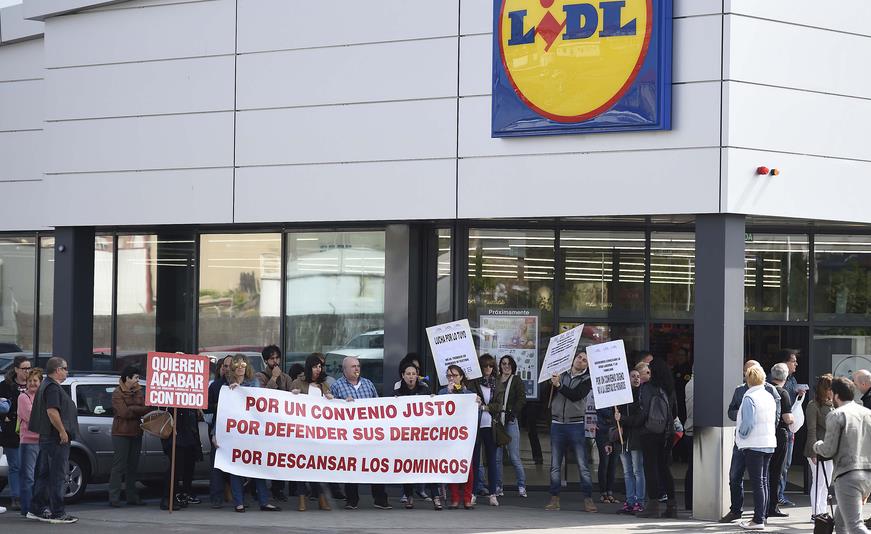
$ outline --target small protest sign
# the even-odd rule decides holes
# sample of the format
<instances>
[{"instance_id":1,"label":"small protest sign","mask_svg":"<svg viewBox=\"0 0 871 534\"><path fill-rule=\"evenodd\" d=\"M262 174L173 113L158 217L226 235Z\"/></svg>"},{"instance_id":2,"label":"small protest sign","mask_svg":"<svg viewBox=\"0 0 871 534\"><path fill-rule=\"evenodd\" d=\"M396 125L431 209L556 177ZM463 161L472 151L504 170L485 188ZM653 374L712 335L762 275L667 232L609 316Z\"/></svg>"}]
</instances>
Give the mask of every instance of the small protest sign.
<instances>
[{"instance_id":1,"label":"small protest sign","mask_svg":"<svg viewBox=\"0 0 871 534\"><path fill-rule=\"evenodd\" d=\"M618 340L587 347L587 353L591 378L593 386L592 391L597 409L632 403L633 399L628 368L623 340Z\"/></svg>"},{"instance_id":2,"label":"small protest sign","mask_svg":"<svg viewBox=\"0 0 871 534\"><path fill-rule=\"evenodd\" d=\"M474 343L469 323L467 319L425 328L434 359L440 385L447 385L446 370L449 365L456 365L463 369L467 379L478 378L482 376Z\"/></svg>"},{"instance_id":3,"label":"small protest sign","mask_svg":"<svg viewBox=\"0 0 871 534\"><path fill-rule=\"evenodd\" d=\"M538 381L540 383L550 379L552 375L558 375L570 369L583 331L584 325L582 324L578 326L551 338L550 339Z\"/></svg>"}]
</instances>

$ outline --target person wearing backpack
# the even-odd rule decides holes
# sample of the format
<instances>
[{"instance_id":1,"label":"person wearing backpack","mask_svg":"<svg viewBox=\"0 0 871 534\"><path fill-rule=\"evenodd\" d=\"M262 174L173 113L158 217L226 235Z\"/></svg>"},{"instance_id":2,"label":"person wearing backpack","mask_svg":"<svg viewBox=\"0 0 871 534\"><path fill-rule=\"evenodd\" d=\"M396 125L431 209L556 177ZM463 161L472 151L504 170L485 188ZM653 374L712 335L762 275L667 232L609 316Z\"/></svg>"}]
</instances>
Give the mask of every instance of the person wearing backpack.
<instances>
[{"instance_id":1,"label":"person wearing backpack","mask_svg":"<svg viewBox=\"0 0 871 534\"><path fill-rule=\"evenodd\" d=\"M665 361L656 357L650 364L650 380L642 385L639 391L639 402L641 409L641 419L640 434L646 483L647 496L656 495L659 487L663 487L668 495L666 511L660 516L659 502L655 499L650 499L647 508L636 516L644 518L677 518L674 480L671 471L671 451L673 443L674 421L676 414L676 400L673 376Z\"/></svg>"}]
</instances>

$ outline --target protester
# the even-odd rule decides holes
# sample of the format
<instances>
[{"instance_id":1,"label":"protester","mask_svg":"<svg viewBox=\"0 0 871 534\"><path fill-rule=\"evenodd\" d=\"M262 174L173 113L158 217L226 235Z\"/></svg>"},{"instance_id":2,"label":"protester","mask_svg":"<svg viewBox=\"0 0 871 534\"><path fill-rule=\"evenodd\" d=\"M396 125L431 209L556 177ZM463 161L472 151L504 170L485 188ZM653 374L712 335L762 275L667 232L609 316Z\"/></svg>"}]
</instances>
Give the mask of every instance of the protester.
<instances>
[{"instance_id":1,"label":"protester","mask_svg":"<svg viewBox=\"0 0 871 534\"><path fill-rule=\"evenodd\" d=\"M633 369L630 373L630 381L632 388L633 399L632 403L619 406L609 433L609 449L619 451L623 468L626 499L618 513L631 514L637 514L644 511L645 498L646 492L640 436L640 426L642 422L642 415L639 401L640 373ZM619 423L620 429L616 428Z\"/></svg>"},{"instance_id":2,"label":"protester","mask_svg":"<svg viewBox=\"0 0 871 534\"><path fill-rule=\"evenodd\" d=\"M231 366L233 357L229 355L218 361L216 366L213 380L208 389L208 404L207 413L215 415L217 410L218 399L221 387L227 384L227 378L231 370Z\"/></svg>"},{"instance_id":3,"label":"protester","mask_svg":"<svg viewBox=\"0 0 871 534\"><path fill-rule=\"evenodd\" d=\"M789 399L789 395L783 387L788 376L788 367L781 362L772 367L770 375L770 383L774 386L780 397L780 416L775 422L776 447L770 459L768 476L769 488L768 496L776 495L779 484L779 477L785 458L789 427L794 421L792 413L792 404ZM777 498L769 498L766 517L788 517L788 514L780 510Z\"/></svg>"},{"instance_id":4,"label":"protester","mask_svg":"<svg viewBox=\"0 0 871 534\"><path fill-rule=\"evenodd\" d=\"M474 482L483 488L483 469L484 459L486 459L488 473L487 474L488 491L479 493L488 496L490 506L499 506L498 497L499 489L497 484L500 477L499 471L501 460L497 461L497 447L493 427L493 414L498 414L501 410L501 403L498 407L492 406L498 387L495 371L495 359L489 354L484 354L479 357L479 364L483 376L470 388L481 399L482 407L478 423L478 430L473 453L473 463L476 467L475 471L476 475ZM484 452L483 458L481 453L482 447ZM475 501L474 495L471 500Z\"/></svg>"},{"instance_id":5,"label":"protester","mask_svg":"<svg viewBox=\"0 0 871 534\"><path fill-rule=\"evenodd\" d=\"M819 460L813 446L818 441L826 441L826 421L828 416L834 409L832 397L832 388L833 374L824 374L818 378L814 397L808 404L805 416L805 425L807 429L807 435L805 447L803 452L810 466L811 482L810 494L812 519L817 515L825 513L827 505L829 488L825 481L831 482L833 466L831 459Z\"/></svg>"},{"instance_id":6,"label":"protester","mask_svg":"<svg viewBox=\"0 0 871 534\"><path fill-rule=\"evenodd\" d=\"M668 498L666 509L662 517L677 518L674 482L671 472L671 450L673 445L674 423L676 413L673 377L665 361L661 359L653 359L650 363L650 380L642 384L639 391L639 402L642 414L642 424L640 430L646 485L646 492L648 496L656 495L661 486L664 490ZM659 501L651 498L645 510L636 515L640 517L660 517Z\"/></svg>"},{"instance_id":7,"label":"protester","mask_svg":"<svg viewBox=\"0 0 871 534\"><path fill-rule=\"evenodd\" d=\"M684 424L684 438L687 442L688 455L687 468L684 480L684 493L685 509L691 511L693 507L693 476L694 450L694 375L691 369L691 374L685 386L684 391L685 410L686 418Z\"/></svg>"},{"instance_id":8,"label":"protester","mask_svg":"<svg viewBox=\"0 0 871 534\"><path fill-rule=\"evenodd\" d=\"M871 411L854 402L853 382L845 378L837 377L832 380L832 399L835 410L827 416L825 439L816 441L812 449L819 455L825 458L832 458L834 466L833 484L837 507L835 514L835 530L839 533L869 533L862 521L861 514L863 501L871 492Z\"/></svg>"},{"instance_id":9,"label":"protester","mask_svg":"<svg viewBox=\"0 0 871 534\"><path fill-rule=\"evenodd\" d=\"M334 382L330 388L332 395L336 398L351 402L356 399L375 398L379 396L374 384L368 379L361 376L361 366L358 358L354 356L346 356L342 363L343 376ZM392 509L384 485L372 484L371 487L375 508L385 510ZM345 483L346 502L345 509L356 510L359 506L359 489L357 484Z\"/></svg>"},{"instance_id":10,"label":"protester","mask_svg":"<svg viewBox=\"0 0 871 534\"><path fill-rule=\"evenodd\" d=\"M227 384L227 377L231 374L233 357L229 355L218 362L215 371L214 381L208 387L208 407L207 411L211 416L208 429L213 449L216 449L215 434L215 427L217 420L217 409L221 388ZM225 491L225 486L229 481L228 475L214 467L216 454L211 454L210 481L209 487L211 508L219 509L223 506Z\"/></svg>"},{"instance_id":11,"label":"protester","mask_svg":"<svg viewBox=\"0 0 871 534\"><path fill-rule=\"evenodd\" d=\"M197 410L179 408L175 413L174 423L176 437L175 446L176 467L174 481L171 468L172 447L173 443L172 437L161 440L163 452L167 457L167 468L160 507L164 510L169 509L169 499L171 489L173 497L173 510L182 509L191 504L201 504L200 499L193 493L193 475L196 462L201 461L203 457L198 426L199 414Z\"/></svg>"},{"instance_id":12,"label":"protester","mask_svg":"<svg viewBox=\"0 0 871 534\"><path fill-rule=\"evenodd\" d=\"M642 385L646 383L650 380L651 374L650 367L649 363L643 361L636 364L634 368L639 374L639 380Z\"/></svg>"},{"instance_id":13,"label":"protester","mask_svg":"<svg viewBox=\"0 0 871 534\"><path fill-rule=\"evenodd\" d=\"M601 494L600 503L614 503L619 501L614 497L614 488L618 458L618 454L612 454L613 448L611 444L609 432L615 426L614 408L596 409L595 441L599 457L599 462L597 471L599 488Z\"/></svg>"},{"instance_id":14,"label":"protester","mask_svg":"<svg viewBox=\"0 0 871 534\"><path fill-rule=\"evenodd\" d=\"M799 387L795 375L798 365L798 351L791 349L782 349L778 354L780 363L786 364L789 370L789 374L783 387L789 395L791 405L795 403L797 395L805 391L804 387ZM787 430L786 458L780 473L780 479L777 498L779 505L784 506L795 506L795 504L786 497L784 492L787 484L789 467L791 468L795 437L791 431Z\"/></svg>"},{"instance_id":15,"label":"protester","mask_svg":"<svg viewBox=\"0 0 871 534\"><path fill-rule=\"evenodd\" d=\"M291 386L292 378L281 370L281 351L279 347L275 345L269 345L263 349L262 356L266 365L265 371L256 372L256 377L260 383L260 387L285 391L291 391Z\"/></svg>"},{"instance_id":16,"label":"protester","mask_svg":"<svg viewBox=\"0 0 871 534\"><path fill-rule=\"evenodd\" d=\"M577 461L581 491L584 496L584 511L596 513L597 509L592 499L592 481L587 459L587 453L585 441L585 425L586 399L592 388L588 366L587 354L582 350L575 355L570 370L551 377L552 394L551 415L551 441L550 500L544 510L560 511L561 470L566 451L570 447L574 450Z\"/></svg>"},{"instance_id":17,"label":"protester","mask_svg":"<svg viewBox=\"0 0 871 534\"><path fill-rule=\"evenodd\" d=\"M20 462L19 476L20 480L20 512L25 517L30 510L34 485L36 465L39 449L39 434L30 429L30 424L33 401L37 391L43 379L42 369L33 367L28 374L26 381L27 390L19 395L17 413L20 429L20 444L19 448Z\"/></svg>"},{"instance_id":18,"label":"protester","mask_svg":"<svg viewBox=\"0 0 871 534\"><path fill-rule=\"evenodd\" d=\"M496 472L496 496L503 496L503 449L507 449L510 461L514 468L520 497L527 497L525 472L520 455L520 432L518 418L526 402L525 383L516 375L517 363L511 355L505 355L499 361L499 374L495 396L488 405L489 412L492 416L500 418L511 440L506 446L497 447L495 456Z\"/></svg>"},{"instance_id":19,"label":"protester","mask_svg":"<svg viewBox=\"0 0 871 534\"><path fill-rule=\"evenodd\" d=\"M400 378L399 385L394 388L394 395L398 397L424 395L430 395L430 388L419 380L419 369L412 360L408 360L400 370ZM414 484L403 484L403 490L406 500L404 504L406 509L410 509L414 508ZM439 511L443 509L441 498L435 484L428 484L429 495L431 495L434 510Z\"/></svg>"},{"instance_id":20,"label":"protester","mask_svg":"<svg viewBox=\"0 0 871 534\"><path fill-rule=\"evenodd\" d=\"M864 369L856 371L853 375L853 379L857 390L860 394L859 402L866 408L871 409L871 372Z\"/></svg>"},{"instance_id":21,"label":"protester","mask_svg":"<svg viewBox=\"0 0 871 534\"><path fill-rule=\"evenodd\" d=\"M292 393L297 394L303 394L325 398L331 401L334 397L325 382L326 376L323 367L323 363L319 354L312 354L306 358L303 378L294 380L289 386ZM324 493L320 483L314 482L309 482L310 494L317 499L321 510L330 511L331 507ZM298 511L306 511L307 505L307 496L305 490L306 483L298 483L297 487L298 495Z\"/></svg>"},{"instance_id":22,"label":"protester","mask_svg":"<svg viewBox=\"0 0 871 534\"><path fill-rule=\"evenodd\" d=\"M739 524L744 530L765 530L765 522L769 501L773 496L769 494L769 466L772 455L777 445L775 433L776 421L776 402L764 386L765 380L764 370L755 366L749 369L746 376L748 388L743 397L737 417L736 445L739 450L743 451L754 498L754 514L752 519Z\"/></svg>"},{"instance_id":23,"label":"protester","mask_svg":"<svg viewBox=\"0 0 871 534\"><path fill-rule=\"evenodd\" d=\"M464 509L472 509L475 504L473 500L473 495L474 475L476 467L476 459L474 453L472 463L470 467L467 481L463 483L454 483L448 484L450 494L449 509L457 509L462 498ZM466 384L466 376L462 368L456 365L449 365L446 371L446 377L449 384L439 391L439 395L452 394L473 394L473 391L468 388ZM479 397L479 404L481 404L481 409L485 408ZM491 494L491 500L497 497ZM480 429L478 433L480 436L483 433Z\"/></svg>"},{"instance_id":24,"label":"protester","mask_svg":"<svg viewBox=\"0 0 871 534\"><path fill-rule=\"evenodd\" d=\"M113 421L111 432L114 453L109 484L109 505L115 507L120 507L121 480L124 476L126 483L126 500L129 505L140 505L144 504L138 495L136 485L143 433L140 425L142 417L152 409L145 406L143 389L140 383L140 372L138 367L128 366L122 370L119 384L112 393Z\"/></svg>"},{"instance_id":25,"label":"protester","mask_svg":"<svg viewBox=\"0 0 871 534\"><path fill-rule=\"evenodd\" d=\"M729 473L730 499L730 510L718 522L723 523L728 523L742 518L744 497L743 490L743 481L746 468L745 453L735 445L733 447ZM745 381L734 390L732 399L728 407L727 414L730 420L736 421L737 417L744 395L748 389L746 381L747 372L753 367L761 367L757 360L747 360L743 367ZM767 383L763 385L775 402L776 415L775 419L780 419L780 395L772 385Z\"/></svg>"},{"instance_id":26,"label":"protester","mask_svg":"<svg viewBox=\"0 0 871 534\"><path fill-rule=\"evenodd\" d=\"M39 453L32 502L25 517L53 523L75 523L79 519L66 513L64 503L64 489L69 467L70 442L79 436L79 431L76 405L61 385L68 375L68 366L66 361L59 357L51 357L46 364L46 377L35 394L30 423L30 429L39 433Z\"/></svg>"},{"instance_id":27,"label":"protester","mask_svg":"<svg viewBox=\"0 0 871 534\"><path fill-rule=\"evenodd\" d=\"M418 370L419 375L422 368L419 354L415 352L410 352L399 362L398 369L400 379L394 383L394 391L401 386L403 370L410 364L414 365ZM418 376L418 382L425 387L430 388L426 377L422 376Z\"/></svg>"},{"instance_id":28,"label":"protester","mask_svg":"<svg viewBox=\"0 0 871 534\"><path fill-rule=\"evenodd\" d=\"M19 436L16 430L17 422L17 405L19 396L27 390L27 376L33 366L28 357L23 355L14 356L12 365L6 374L5 378L0 384L0 398L8 399L10 405L7 413L0 415L0 444L7 458L8 470L8 476L11 498L10 510L16 511L20 510L19 441Z\"/></svg>"},{"instance_id":29,"label":"protester","mask_svg":"<svg viewBox=\"0 0 871 534\"><path fill-rule=\"evenodd\" d=\"M254 376L253 369L248 363L247 358L241 354L235 354L231 366L232 370L228 378L228 388L234 389L240 386L250 388L259 388L259 382ZM247 510L244 503L243 482L243 477L231 474L230 479L234 508L236 512L243 513ZM265 479L248 479L255 484L260 511L272 512L281 510L281 508L268 502L268 494Z\"/></svg>"}]
</instances>

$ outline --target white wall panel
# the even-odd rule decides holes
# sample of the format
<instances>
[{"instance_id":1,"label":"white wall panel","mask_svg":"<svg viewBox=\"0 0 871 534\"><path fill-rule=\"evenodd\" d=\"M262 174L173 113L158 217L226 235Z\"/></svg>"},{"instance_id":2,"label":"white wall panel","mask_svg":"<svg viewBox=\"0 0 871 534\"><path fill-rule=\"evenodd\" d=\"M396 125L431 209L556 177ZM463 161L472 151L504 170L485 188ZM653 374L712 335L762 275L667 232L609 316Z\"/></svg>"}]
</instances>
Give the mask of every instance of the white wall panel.
<instances>
[{"instance_id":1,"label":"white wall panel","mask_svg":"<svg viewBox=\"0 0 871 534\"><path fill-rule=\"evenodd\" d=\"M165 169L233 166L233 112L215 113L55 122L46 123L49 162L46 173L65 173L149 169Z\"/></svg>"},{"instance_id":2,"label":"white wall panel","mask_svg":"<svg viewBox=\"0 0 871 534\"><path fill-rule=\"evenodd\" d=\"M809 218L840 221L871 222L871 212L868 208L868 200L871 196L871 162L855 161L737 149L725 149L724 154L723 206L726 212L782 217ZM782 174L776 177L755 175L755 169L761 165L778 168Z\"/></svg>"},{"instance_id":3,"label":"white wall panel","mask_svg":"<svg viewBox=\"0 0 871 534\"><path fill-rule=\"evenodd\" d=\"M241 55L238 59L238 109L300 106L456 96L457 81L457 37L437 39L250 54Z\"/></svg>"},{"instance_id":4,"label":"white wall panel","mask_svg":"<svg viewBox=\"0 0 871 534\"><path fill-rule=\"evenodd\" d=\"M0 82L15 80L42 79L44 75L43 62L43 39L38 39L0 46Z\"/></svg>"},{"instance_id":5,"label":"white wall panel","mask_svg":"<svg viewBox=\"0 0 871 534\"><path fill-rule=\"evenodd\" d=\"M47 70L46 119L51 120L126 116L228 110L233 110L234 94L234 60L231 55L205 58L120 64Z\"/></svg>"},{"instance_id":6,"label":"white wall panel","mask_svg":"<svg viewBox=\"0 0 871 534\"><path fill-rule=\"evenodd\" d=\"M226 223L232 222L233 169L227 168L169 171L60 175L47 176L45 181L47 213L40 217L52 226Z\"/></svg>"},{"instance_id":7,"label":"white wall panel","mask_svg":"<svg viewBox=\"0 0 871 534\"><path fill-rule=\"evenodd\" d=\"M866 35L871 35L871 27L868 23L871 18L871 3L866 0L839 0L835 2L821 2L814 0L725 0L725 12L747 15L765 19L777 20L814 27L836 30Z\"/></svg>"},{"instance_id":8,"label":"white wall panel","mask_svg":"<svg viewBox=\"0 0 871 534\"><path fill-rule=\"evenodd\" d=\"M230 54L234 53L235 31L235 0L214 0L139 9L121 9L91 12L49 19L46 24L46 64L49 68L58 67Z\"/></svg>"},{"instance_id":9,"label":"white wall panel","mask_svg":"<svg viewBox=\"0 0 871 534\"><path fill-rule=\"evenodd\" d=\"M43 19L50 16L57 15L95 6L101 6L125 2L127 0L26 0L24 3L24 15L29 18L34 18Z\"/></svg>"},{"instance_id":10,"label":"white wall panel","mask_svg":"<svg viewBox=\"0 0 871 534\"><path fill-rule=\"evenodd\" d=\"M716 80L721 79L721 38L722 28L720 16L705 16L674 20L674 38L673 83L679 83ZM462 37L460 41L460 92L461 96L492 94L492 36L488 34Z\"/></svg>"},{"instance_id":11,"label":"white wall panel","mask_svg":"<svg viewBox=\"0 0 871 534\"><path fill-rule=\"evenodd\" d=\"M423 161L386 162L334 165L306 165L271 167L241 168L237 170L235 222L307 221L398 220L407 219L452 218L456 215L456 169L454 160L429 160Z\"/></svg>"},{"instance_id":12,"label":"white wall panel","mask_svg":"<svg viewBox=\"0 0 871 534\"><path fill-rule=\"evenodd\" d=\"M38 180L42 179L45 149L44 142L44 131L13 132L0 132L0 181L25 180Z\"/></svg>"},{"instance_id":13,"label":"white wall panel","mask_svg":"<svg viewBox=\"0 0 871 534\"><path fill-rule=\"evenodd\" d=\"M44 101L44 80L30 80L4 83L0 83L0 131L43 129Z\"/></svg>"},{"instance_id":14,"label":"white wall panel","mask_svg":"<svg viewBox=\"0 0 871 534\"><path fill-rule=\"evenodd\" d=\"M712 14L720 14L723 12L722 5L722 0L674 0L673 12L675 17L687 17Z\"/></svg>"},{"instance_id":15,"label":"white wall panel","mask_svg":"<svg viewBox=\"0 0 871 534\"><path fill-rule=\"evenodd\" d=\"M369 104L239 112L237 118L237 166L312 163L328 163L403 159L452 158L456 155L456 99L435 100Z\"/></svg>"},{"instance_id":16,"label":"white wall panel","mask_svg":"<svg viewBox=\"0 0 871 534\"><path fill-rule=\"evenodd\" d=\"M867 125L871 123L871 100L866 100L735 82L727 82L724 102L724 114L728 119L727 146L732 147L756 149L867 160L871 160L871 145L868 141Z\"/></svg>"},{"instance_id":17,"label":"white wall panel","mask_svg":"<svg viewBox=\"0 0 871 534\"><path fill-rule=\"evenodd\" d=\"M23 4L17 4L0 9L0 41L7 42L22 40L41 36L45 25L41 22L34 21L23 18Z\"/></svg>"},{"instance_id":18,"label":"white wall panel","mask_svg":"<svg viewBox=\"0 0 871 534\"><path fill-rule=\"evenodd\" d=\"M492 34L493 24L493 9L494 4L493 0L460 0L461 5L460 22L460 31L461 35L466 35L484 33Z\"/></svg>"},{"instance_id":19,"label":"white wall panel","mask_svg":"<svg viewBox=\"0 0 871 534\"><path fill-rule=\"evenodd\" d=\"M0 199L3 199L3 208L0 212L0 228L4 231L29 230L40 230L48 227L46 220L47 208L45 200L45 194L44 183L40 181L30 182L0 182Z\"/></svg>"},{"instance_id":20,"label":"white wall panel","mask_svg":"<svg viewBox=\"0 0 871 534\"><path fill-rule=\"evenodd\" d=\"M569 135L514 138L491 138L491 100L490 96L462 98L460 102L460 139L459 148L461 157L478 156L604 151L720 146L720 82L707 82L673 86L673 130L654 132L621 132L604 135Z\"/></svg>"},{"instance_id":21,"label":"white wall panel","mask_svg":"<svg viewBox=\"0 0 871 534\"><path fill-rule=\"evenodd\" d=\"M871 37L860 36L740 16L729 15L726 20L730 37L727 79L811 90L823 92L871 98L871 68L867 67L871 59ZM867 63L863 66L857 64L857 58L864 58Z\"/></svg>"},{"instance_id":22,"label":"white wall panel","mask_svg":"<svg viewBox=\"0 0 871 534\"><path fill-rule=\"evenodd\" d=\"M238 49L240 53L260 51L304 48L451 36L458 35L458 0L367 0L298 1L276 0L239 0Z\"/></svg>"},{"instance_id":23,"label":"white wall panel","mask_svg":"<svg viewBox=\"0 0 871 534\"><path fill-rule=\"evenodd\" d=\"M458 197L458 214L459 218L498 217L539 217L650 214L716 213L718 209L720 148L647 151L617 153L527 156L464 159L459 162Z\"/></svg>"}]
</instances>

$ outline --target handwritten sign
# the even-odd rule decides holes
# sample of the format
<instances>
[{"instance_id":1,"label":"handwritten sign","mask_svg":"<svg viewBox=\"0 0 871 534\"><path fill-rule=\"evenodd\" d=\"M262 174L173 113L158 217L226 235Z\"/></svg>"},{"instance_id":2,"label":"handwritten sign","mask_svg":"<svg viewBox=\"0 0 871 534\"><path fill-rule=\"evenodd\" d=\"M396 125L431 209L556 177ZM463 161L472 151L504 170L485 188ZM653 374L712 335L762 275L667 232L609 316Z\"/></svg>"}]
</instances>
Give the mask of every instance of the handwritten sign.
<instances>
[{"instance_id":1,"label":"handwritten sign","mask_svg":"<svg viewBox=\"0 0 871 534\"><path fill-rule=\"evenodd\" d=\"M463 369L467 379L478 378L482 376L474 343L469 323L467 319L425 328L437 370L440 384L447 385L446 371L448 366L456 365Z\"/></svg>"},{"instance_id":2,"label":"handwritten sign","mask_svg":"<svg viewBox=\"0 0 871 534\"><path fill-rule=\"evenodd\" d=\"M558 375L570 369L572 365L577 348L581 338L584 325L582 324L578 326L551 338L550 339L538 381L540 383L550 379L552 375Z\"/></svg>"},{"instance_id":3,"label":"handwritten sign","mask_svg":"<svg viewBox=\"0 0 871 534\"><path fill-rule=\"evenodd\" d=\"M597 409L632 403L633 399L627 362L623 340L618 340L587 347L587 352L592 383L593 383L592 391Z\"/></svg>"}]
</instances>

